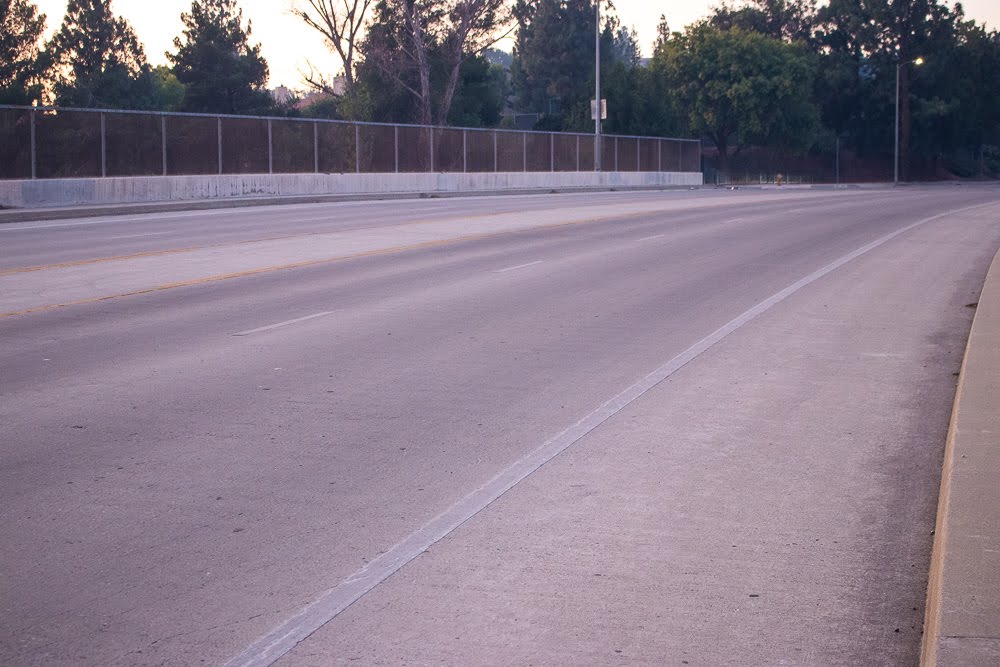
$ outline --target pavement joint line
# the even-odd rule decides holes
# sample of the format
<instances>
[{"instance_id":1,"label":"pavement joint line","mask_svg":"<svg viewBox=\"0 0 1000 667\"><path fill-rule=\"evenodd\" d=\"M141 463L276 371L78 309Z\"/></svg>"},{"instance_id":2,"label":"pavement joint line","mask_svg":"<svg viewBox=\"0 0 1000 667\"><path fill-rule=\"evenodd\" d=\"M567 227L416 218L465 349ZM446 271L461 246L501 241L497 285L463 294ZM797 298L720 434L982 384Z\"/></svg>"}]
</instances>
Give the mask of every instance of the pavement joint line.
<instances>
[{"instance_id":1,"label":"pavement joint line","mask_svg":"<svg viewBox=\"0 0 1000 667\"><path fill-rule=\"evenodd\" d=\"M537 265L543 263L542 259L528 263L509 267L493 271L493 273L503 273L517 270Z\"/></svg>"},{"instance_id":2,"label":"pavement joint line","mask_svg":"<svg viewBox=\"0 0 1000 667\"><path fill-rule=\"evenodd\" d=\"M543 466L639 398L736 331L809 285L899 236L930 222L978 208L997 205L995 201L948 211L914 222L858 248L811 273L744 312L601 405L577 422L541 445L456 502L391 548L375 558L336 586L324 592L294 615L272 629L225 663L225 667L269 667L372 590L493 503Z\"/></svg>"},{"instance_id":3,"label":"pavement joint line","mask_svg":"<svg viewBox=\"0 0 1000 667\"><path fill-rule=\"evenodd\" d=\"M284 321L278 323L260 327L253 329L232 334L230 335L239 337L246 336L253 334L272 330L299 323L319 318L332 314L335 311L324 311L309 315Z\"/></svg>"}]
</instances>

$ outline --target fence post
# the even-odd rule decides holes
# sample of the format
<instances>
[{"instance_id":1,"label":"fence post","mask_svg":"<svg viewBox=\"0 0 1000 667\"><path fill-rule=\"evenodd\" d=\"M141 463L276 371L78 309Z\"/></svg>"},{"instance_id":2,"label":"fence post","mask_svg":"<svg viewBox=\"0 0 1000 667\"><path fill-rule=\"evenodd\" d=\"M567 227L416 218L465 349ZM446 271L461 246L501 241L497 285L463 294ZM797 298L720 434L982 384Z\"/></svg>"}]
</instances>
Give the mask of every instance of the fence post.
<instances>
[{"instance_id":1,"label":"fence post","mask_svg":"<svg viewBox=\"0 0 1000 667\"><path fill-rule=\"evenodd\" d=\"M678 157L679 155L678 164L678 170L682 172L684 171L684 156L683 158L684 142L678 142Z\"/></svg>"},{"instance_id":2,"label":"fence post","mask_svg":"<svg viewBox=\"0 0 1000 667\"><path fill-rule=\"evenodd\" d=\"M555 171L555 159L554 152L555 148L554 143L554 133L550 133L550 171L553 172Z\"/></svg>"},{"instance_id":3,"label":"fence post","mask_svg":"<svg viewBox=\"0 0 1000 667\"><path fill-rule=\"evenodd\" d=\"M523 172L527 174L527 133L522 133L522 160Z\"/></svg>"},{"instance_id":4,"label":"fence post","mask_svg":"<svg viewBox=\"0 0 1000 667\"><path fill-rule=\"evenodd\" d=\"M102 112L100 116L101 144L101 177L103 178L107 176L106 160L106 115Z\"/></svg>"},{"instance_id":5,"label":"fence post","mask_svg":"<svg viewBox=\"0 0 1000 667\"><path fill-rule=\"evenodd\" d=\"M37 160L36 137L36 119L37 111L33 108L30 113L30 148L31 170L31 180L37 179Z\"/></svg>"},{"instance_id":6,"label":"fence post","mask_svg":"<svg viewBox=\"0 0 1000 667\"><path fill-rule=\"evenodd\" d=\"M394 124L394 157L395 173L399 174L399 126Z\"/></svg>"},{"instance_id":7,"label":"fence post","mask_svg":"<svg viewBox=\"0 0 1000 667\"><path fill-rule=\"evenodd\" d=\"M314 160L314 173L319 173L319 159L318 122L314 120L313 125L313 138Z\"/></svg>"},{"instance_id":8,"label":"fence post","mask_svg":"<svg viewBox=\"0 0 1000 667\"><path fill-rule=\"evenodd\" d=\"M662 167L663 165L662 155L663 149L663 140L658 139L656 140L658 155L658 166L657 171L662 173L663 169Z\"/></svg>"},{"instance_id":9,"label":"fence post","mask_svg":"<svg viewBox=\"0 0 1000 667\"><path fill-rule=\"evenodd\" d=\"M162 175L166 176L168 172L167 155L167 125L166 121L167 117L165 115L161 115L161 147L162 169Z\"/></svg>"},{"instance_id":10,"label":"fence post","mask_svg":"<svg viewBox=\"0 0 1000 667\"><path fill-rule=\"evenodd\" d=\"M273 156L272 123L272 119L269 118L267 121L268 137L268 173L273 175Z\"/></svg>"},{"instance_id":11,"label":"fence post","mask_svg":"<svg viewBox=\"0 0 1000 667\"><path fill-rule=\"evenodd\" d=\"M617 172L619 171L619 140L617 136L615 136L614 141L614 151L615 155L614 166L614 171Z\"/></svg>"},{"instance_id":12,"label":"fence post","mask_svg":"<svg viewBox=\"0 0 1000 667\"><path fill-rule=\"evenodd\" d=\"M494 173L498 173L498 132L494 130L493 135L494 169Z\"/></svg>"},{"instance_id":13,"label":"fence post","mask_svg":"<svg viewBox=\"0 0 1000 667\"><path fill-rule=\"evenodd\" d=\"M360 174L360 164L361 160L360 153L360 125L355 122L355 129L356 169L356 173Z\"/></svg>"},{"instance_id":14,"label":"fence post","mask_svg":"<svg viewBox=\"0 0 1000 667\"><path fill-rule=\"evenodd\" d=\"M430 163L429 172L433 173L435 170L435 163L434 165L435 153L434 147L435 141L435 135L434 126L428 127L429 137L429 149Z\"/></svg>"},{"instance_id":15,"label":"fence post","mask_svg":"<svg viewBox=\"0 0 1000 667\"><path fill-rule=\"evenodd\" d=\"M463 130L463 173L467 173L467 154L468 156L467 147L467 130Z\"/></svg>"},{"instance_id":16,"label":"fence post","mask_svg":"<svg viewBox=\"0 0 1000 667\"><path fill-rule=\"evenodd\" d=\"M580 135L576 135L576 171L579 172L580 170L580 156L581 140Z\"/></svg>"},{"instance_id":17,"label":"fence post","mask_svg":"<svg viewBox=\"0 0 1000 667\"><path fill-rule=\"evenodd\" d=\"M641 152L642 140L640 139L636 139L637 149L636 153L637 161L637 167L636 172L642 172L641 156Z\"/></svg>"},{"instance_id":18,"label":"fence post","mask_svg":"<svg viewBox=\"0 0 1000 667\"><path fill-rule=\"evenodd\" d=\"M223 172L223 161L222 138L222 117L217 117L218 160L218 172L220 176Z\"/></svg>"}]
</instances>

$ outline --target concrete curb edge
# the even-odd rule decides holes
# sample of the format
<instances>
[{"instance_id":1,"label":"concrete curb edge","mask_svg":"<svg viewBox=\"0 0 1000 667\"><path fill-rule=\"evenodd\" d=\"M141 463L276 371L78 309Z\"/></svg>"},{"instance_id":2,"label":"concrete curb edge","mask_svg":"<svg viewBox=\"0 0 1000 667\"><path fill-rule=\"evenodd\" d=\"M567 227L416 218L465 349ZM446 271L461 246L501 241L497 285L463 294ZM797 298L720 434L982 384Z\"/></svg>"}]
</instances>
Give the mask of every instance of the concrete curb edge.
<instances>
[{"instance_id":1,"label":"concrete curb edge","mask_svg":"<svg viewBox=\"0 0 1000 667\"><path fill-rule=\"evenodd\" d=\"M991 401L997 403L1000 371L1000 301L1000 256L998 252L986 276L963 359L945 448L925 611L920 667L949 667L953 665L1000 664L1000 643L1000 573L994 568L1000 552L1000 523L996 518L1000 509L1000 479L1000 452L996 432L984 427L1000 423L997 411L988 409Z\"/></svg>"}]
</instances>

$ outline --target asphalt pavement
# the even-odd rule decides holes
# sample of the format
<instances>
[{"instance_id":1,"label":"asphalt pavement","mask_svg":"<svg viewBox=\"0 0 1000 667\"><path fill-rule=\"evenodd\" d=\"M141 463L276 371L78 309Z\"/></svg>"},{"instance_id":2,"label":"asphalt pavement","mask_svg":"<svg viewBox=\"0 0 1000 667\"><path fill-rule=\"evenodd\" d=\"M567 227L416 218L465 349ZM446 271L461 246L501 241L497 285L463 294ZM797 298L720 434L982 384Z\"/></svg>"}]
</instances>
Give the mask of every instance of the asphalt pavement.
<instances>
[{"instance_id":1,"label":"asphalt pavement","mask_svg":"<svg viewBox=\"0 0 1000 667\"><path fill-rule=\"evenodd\" d=\"M916 187L878 190L618 193L328 204L10 224L0 229L0 665L391 664L908 665L917 662L945 434L974 302L1000 241L1000 192L990 187Z\"/></svg>"}]
</instances>

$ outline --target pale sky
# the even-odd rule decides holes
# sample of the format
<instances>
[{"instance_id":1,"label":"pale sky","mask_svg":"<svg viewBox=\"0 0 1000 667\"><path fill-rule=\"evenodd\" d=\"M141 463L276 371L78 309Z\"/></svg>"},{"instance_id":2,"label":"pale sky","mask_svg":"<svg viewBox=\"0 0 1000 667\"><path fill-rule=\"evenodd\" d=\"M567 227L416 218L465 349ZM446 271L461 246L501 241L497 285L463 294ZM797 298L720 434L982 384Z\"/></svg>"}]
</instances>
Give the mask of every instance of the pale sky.
<instances>
[{"instance_id":1,"label":"pale sky","mask_svg":"<svg viewBox=\"0 0 1000 667\"><path fill-rule=\"evenodd\" d=\"M261 44L263 53L270 66L270 87L282 85L295 89L303 88L299 71L306 69L305 62L309 60L326 73L339 68L338 60L326 50L320 35L288 12L293 0L240 0L244 16L253 22L252 42ZM165 63L164 51L173 50L172 40L183 31L179 15L190 8L191 0L113 0L112 7L115 13L126 18L131 24L144 45L148 60L155 65ZM719 0L613 0L623 25L636 27L644 55L650 55L660 15L665 15L672 30L677 30L707 15ZM994 29L1000 26L1000 2L996 0L965 0L962 4L967 16ZM47 25L50 35L61 23L66 6L66 0L34 0L48 19Z\"/></svg>"}]
</instances>

